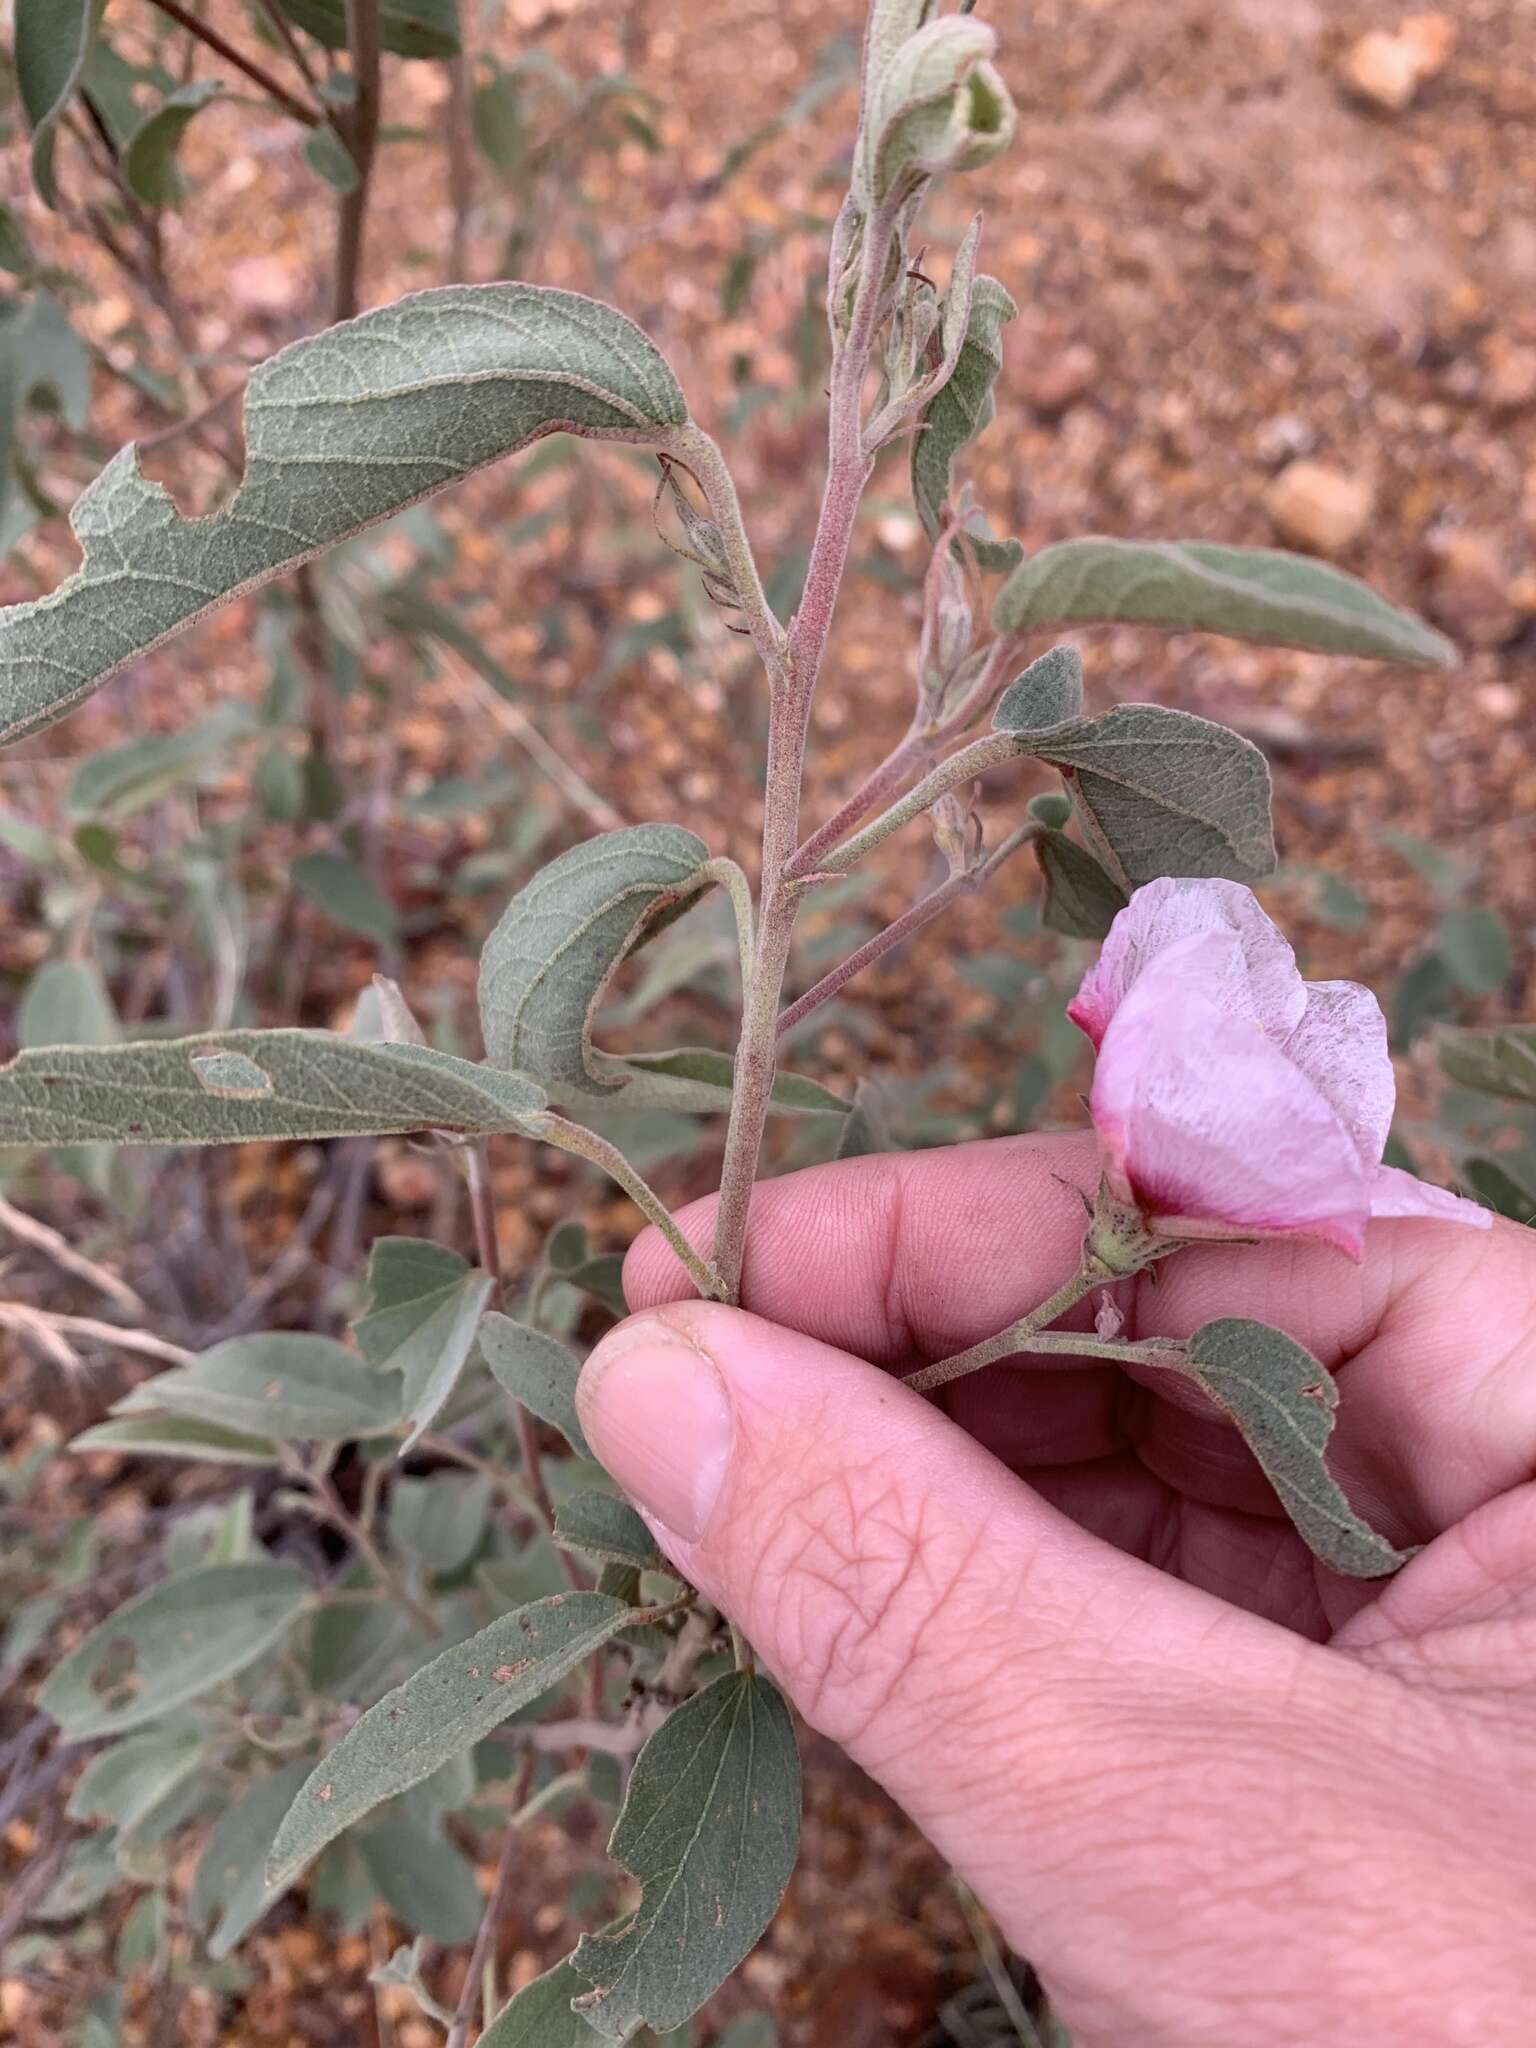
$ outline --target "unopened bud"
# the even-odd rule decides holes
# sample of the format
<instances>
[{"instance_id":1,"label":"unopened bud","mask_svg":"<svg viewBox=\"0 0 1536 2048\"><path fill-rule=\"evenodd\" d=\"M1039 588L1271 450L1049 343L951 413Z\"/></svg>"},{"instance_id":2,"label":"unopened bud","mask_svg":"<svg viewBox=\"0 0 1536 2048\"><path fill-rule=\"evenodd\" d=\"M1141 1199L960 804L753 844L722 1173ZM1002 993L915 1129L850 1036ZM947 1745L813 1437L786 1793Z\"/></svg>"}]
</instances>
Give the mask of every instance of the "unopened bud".
<instances>
[{"instance_id":1,"label":"unopened bud","mask_svg":"<svg viewBox=\"0 0 1536 2048\"><path fill-rule=\"evenodd\" d=\"M896 49L867 100L857 173L866 202L876 205L903 186L943 171L977 169L997 156L1011 141L1017 116L1005 84L989 60L996 50L996 35L990 25L971 16L948 15L928 22Z\"/></svg>"},{"instance_id":2,"label":"unopened bud","mask_svg":"<svg viewBox=\"0 0 1536 2048\"><path fill-rule=\"evenodd\" d=\"M940 797L933 805L930 814L935 843L954 874L966 873L975 865L982 849L982 830L980 820L973 808L951 791Z\"/></svg>"},{"instance_id":3,"label":"unopened bud","mask_svg":"<svg viewBox=\"0 0 1536 2048\"><path fill-rule=\"evenodd\" d=\"M1028 804L1028 815L1032 821L1053 830L1060 831L1065 829L1071 819L1072 807L1070 800L1063 794L1054 791L1037 794Z\"/></svg>"}]
</instances>

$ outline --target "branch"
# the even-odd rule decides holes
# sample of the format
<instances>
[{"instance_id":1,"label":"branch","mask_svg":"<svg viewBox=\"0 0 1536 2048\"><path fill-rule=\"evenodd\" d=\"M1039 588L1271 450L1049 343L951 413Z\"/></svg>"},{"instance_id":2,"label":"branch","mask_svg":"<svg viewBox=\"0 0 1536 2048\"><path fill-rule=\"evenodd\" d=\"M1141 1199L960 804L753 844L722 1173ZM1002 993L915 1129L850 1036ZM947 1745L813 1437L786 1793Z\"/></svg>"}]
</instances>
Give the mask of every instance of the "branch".
<instances>
[{"instance_id":1,"label":"branch","mask_svg":"<svg viewBox=\"0 0 1536 2048\"><path fill-rule=\"evenodd\" d=\"M381 108L381 50L379 32L379 0L345 0L348 48L354 85L354 99L338 129L352 156L358 174L355 188L341 198L338 216L335 277L332 306L333 323L353 318L359 310L364 233Z\"/></svg>"},{"instance_id":2,"label":"branch","mask_svg":"<svg viewBox=\"0 0 1536 2048\"><path fill-rule=\"evenodd\" d=\"M515 1869L515 1859L522 1809L528 1800L537 1763L536 1753L530 1750L520 1764L513 1799L514 1811L506 1824L495 1880L478 1929L444 2048L466 2048L477 2000L482 1990L483 1972L510 1897ZM483 2007L482 2018L489 2020L489 2010Z\"/></svg>"},{"instance_id":3,"label":"branch","mask_svg":"<svg viewBox=\"0 0 1536 2048\"><path fill-rule=\"evenodd\" d=\"M322 125L324 117L291 93L285 85L254 60L247 57L217 31L192 14L175 0L150 0L150 4L166 17L179 25L240 72L294 119L311 128Z\"/></svg>"},{"instance_id":4,"label":"branch","mask_svg":"<svg viewBox=\"0 0 1536 2048\"><path fill-rule=\"evenodd\" d=\"M94 1287L127 1313L140 1316L147 1314L146 1306L131 1286L109 1271L75 1251L58 1231L0 1199L0 1229L49 1258L64 1271Z\"/></svg>"},{"instance_id":5,"label":"branch","mask_svg":"<svg viewBox=\"0 0 1536 2048\"><path fill-rule=\"evenodd\" d=\"M536 1135L559 1148L598 1165L620 1186L653 1225L660 1230L706 1301L723 1299L721 1276L687 1241L663 1203L616 1146L593 1131L547 1112L538 1117Z\"/></svg>"},{"instance_id":6,"label":"branch","mask_svg":"<svg viewBox=\"0 0 1536 2048\"><path fill-rule=\"evenodd\" d=\"M820 874L844 874L877 845L926 810L949 791L1017 757L1024 751L1017 736L1011 733L987 734L942 762L908 794L834 852L819 860L817 870Z\"/></svg>"}]
</instances>

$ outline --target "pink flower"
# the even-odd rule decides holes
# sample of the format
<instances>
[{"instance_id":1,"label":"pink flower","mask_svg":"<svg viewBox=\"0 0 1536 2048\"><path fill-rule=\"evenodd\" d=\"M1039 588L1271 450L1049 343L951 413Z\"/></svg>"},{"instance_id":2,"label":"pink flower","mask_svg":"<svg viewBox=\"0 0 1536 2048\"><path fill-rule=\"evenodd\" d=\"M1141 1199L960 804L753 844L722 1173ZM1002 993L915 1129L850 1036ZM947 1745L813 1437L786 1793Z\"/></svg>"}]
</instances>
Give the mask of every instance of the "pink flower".
<instances>
[{"instance_id":1,"label":"pink flower","mask_svg":"<svg viewBox=\"0 0 1536 2048\"><path fill-rule=\"evenodd\" d=\"M1098 1059L1089 1107L1102 1144L1112 1193L1140 1207L1153 1230L1172 1236L1296 1235L1321 1238L1359 1259L1370 1217L1427 1216L1486 1229L1488 1212L1381 1162L1396 1098L1385 1020L1373 994L1352 982L1304 983L1289 944L1246 887L1226 880L1161 879L1138 890L1118 917L1068 1013L1094 1043Z\"/></svg>"}]
</instances>

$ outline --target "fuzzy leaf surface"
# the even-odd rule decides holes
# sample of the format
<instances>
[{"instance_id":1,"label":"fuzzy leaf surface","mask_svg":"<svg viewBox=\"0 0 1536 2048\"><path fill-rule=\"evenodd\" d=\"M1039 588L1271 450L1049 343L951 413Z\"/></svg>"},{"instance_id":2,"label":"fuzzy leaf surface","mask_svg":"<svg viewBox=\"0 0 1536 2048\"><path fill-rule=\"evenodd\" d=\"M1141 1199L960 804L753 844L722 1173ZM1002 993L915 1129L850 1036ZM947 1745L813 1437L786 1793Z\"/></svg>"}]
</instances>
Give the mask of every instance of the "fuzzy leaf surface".
<instances>
[{"instance_id":1,"label":"fuzzy leaf surface","mask_svg":"<svg viewBox=\"0 0 1536 2048\"><path fill-rule=\"evenodd\" d=\"M1034 631L1066 625L1124 622L1175 630L1208 631L1267 644L1422 665L1455 665L1455 647L1416 616L1387 602L1358 579L1311 558L1280 550L1236 548L1201 542L1139 542L1090 536L1046 547L1014 571L997 596L992 619L1000 631Z\"/></svg>"},{"instance_id":2,"label":"fuzzy leaf surface","mask_svg":"<svg viewBox=\"0 0 1536 2048\"><path fill-rule=\"evenodd\" d=\"M582 1940L571 1960L593 1988L580 2010L601 2035L621 2042L641 2022L663 2032L682 2026L753 1948L776 1911L796 1861L801 1800L799 1759L789 1713L777 1689L762 1676L733 1672L719 1678L676 1710L646 1744L635 1765L622 1811L608 1850L643 1886L640 1908L618 1931Z\"/></svg>"},{"instance_id":3,"label":"fuzzy leaf surface","mask_svg":"<svg viewBox=\"0 0 1536 2048\"><path fill-rule=\"evenodd\" d=\"M158 1413L125 1415L88 1428L72 1439L70 1448L79 1451L105 1450L142 1455L157 1455L234 1465L265 1466L277 1463L278 1447L273 1441L182 1415Z\"/></svg>"},{"instance_id":4,"label":"fuzzy leaf surface","mask_svg":"<svg viewBox=\"0 0 1536 2048\"><path fill-rule=\"evenodd\" d=\"M39 1694L39 1705L59 1722L66 1740L75 1741L124 1732L154 1720L246 1668L282 1637L311 1596L308 1578L294 1566L267 1560L214 1566L179 1574L115 1610L55 1668Z\"/></svg>"},{"instance_id":5,"label":"fuzzy leaf surface","mask_svg":"<svg viewBox=\"0 0 1536 2048\"><path fill-rule=\"evenodd\" d=\"M1124 891L1098 860L1059 830L1045 829L1034 842L1034 851L1046 887L1041 916L1046 927L1067 937L1090 940L1103 940L1115 917L1128 901Z\"/></svg>"},{"instance_id":6,"label":"fuzzy leaf surface","mask_svg":"<svg viewBox=\"0 0 1536 2048\"><path fill-rule=\"evenodd\" d=\"M1106 841L1133 887L1163 876L1222 876L1250 884L1272 871L1276 861L1270 818L1271 775L1261 751L1229 729L1199 717L1153 705L1122 704L1101 717L1038 733L1020 732L1020 747L1061 769L1093 835Z\"/></svg>"},{"instance_id":7,"label":"fuzzy leaf surface","mask_svg":"<svg viewBox=\"0 0 1536 2048\"><path fill-rule=\"evenodd\" d=\"M596 1490L583 1492L562 1503L556 1512L555 1537L564 1548L579 1550L590 1557L651 1570L665 1568L653 1536L642 1518L624 1501Z\"/></svg>"},{"instance_id":8,"label":"fuzzy leaf surface","mask_svg":"<svg viewBox=\"0 0 1536 2048\"><path fill-rule=\"evenodd\" d=\"M269 1876L272 1883L285 1883L347 1827L384 1801L418 1784L555 1684L624 1626L631 1610L622 1602L594 1593L557 1594L510 1612L424 1666L367 1711L311 1773L281 1827L271 1853Z\"/></svg>"},{"instance_id":9,"label":"fuzzy leaf surface","mask_svg":"<svg viewBox=\"0 0 1536 2048\"><path fill-rule=\"evenodd\" d=\"M562 1434L581 1456L591 1455L580 1427L575 1404L575 1389L582 1362L564 1343L494 1310L483 1317L478 1334L483 1357L497 1381L511 1397Z\"/></svg>"},{"instance_id":10,"label":"fuzzy leaf surface","mask_svg":"<svg viewBox=\"0 0 1536 2048\"><path fill-rule=\"evenodd\" d=\"M215 607L554 431L646 444L687 419L682 394L665 361L637 327L614 309L576 294L524 284L447 287L417 294L291 345L251 374L244 401L247 465L241 486L225 508L205 518L183 518L165 489L143 478L133 447L122 451L79 497L70 518L85 555L78 572L49 596L0 611L0 740L15 739L53 723L123 667Z\"/></svg>"},{"instance_id":11,"label":"fuzzy leaf surface","mask_svg":"<svg viewBox=\"0 0 1536 2048\"><path fill-rule=\"evenodd\" d=\"M568 1958L523 1988L500 2012L480 2039L479 2048L596 2048L601 2037L573 2007L573 2002L591 1989Z\"/></svg>"},{"instance_id":12,"label":"fuzzy leaf surface","mask_svg":"<svg viewBox=\"0 0 1536 2048\"><path fill-rule=\"evenodd\" d=\"M94 1142L135 1145L197 1145L361 1135L403 1134L430 1128L477 1134L516 1132L542 1106L542 1092L520 1076L501 1073L420 1046L359 1044L320 1030L233 1031L123 1045L42 1047L22 1053L0 1069L0 1143L51 1145Z\"/></svg>"},{"instance_id":13,"label":"fuzzy leaf surface","mask_svg":"<svg viewBox=\"0 0 1536 2048\"><path fill-rule=\"evenodd\" d=\"M1203 1325L1187 1342L1190 1376L1237 1425L1304 1540L1320 1559L1336 1572L1365 1579L1387 1576L1407 1561L1408 1553L1396 1550L1358 1517L1326 1467L1324 1453L1334 1427L1339 1392L1331 1375L1310 1353L1283 1332L1252 1320L1225 1318Z\"/></svg>"},{"instance_id":14,"label":"fuzzy leaf surface","mask_svg":"<svg viewBox=\"0 0 1536 2048\"><path fill-rule=\"evenodd\" d=\"M949 381L921 412L911 448L911 478L915 506L930 540L937 537L956 458L986 427L994 415L993 389L1002 366L1002 327L1017 316L1017 304L998 281L985 273L976 279L965 338ZM1011 567L1014 557L1005 551L1000 557L983 556L984 568Z\"/></svg>"},{"instance_id":15,"label":"fuzzy leaf surface","mask_svg":"<svg viewBox=\"0 0 1536 2048\"><path fill-rule=\"evenodd\" d=\"M89 58L102 11L99 0L15 0L13 43L17 87L32 138L31 168L34 186L47 205L54 208L60 203L52 165L57 124L79 84Z\"/></svg>"},{"instance_id":16,"label":"fuzzy leaf surface","mask_svg":"<svg viewBox=\"0 0 1536 2048\"><path fill-rule=\"evenodd\" d=\"M401 1454L412 1446L448 1400L472 1352L478 1325L493 1285L491 1277L446 1248L426 1240L388 1238L376 1240L369 1257L369 1309L353 1328L361 1349L376 1369L402 1374L404 1412L412 1427Z\"/></svg>"},{"instance_id":17,"label":"fuzzy leaf surface","mask_svg":"<svg viewBox=\"0 0 1536 2048\"><path fill-rule=\"evenodd\" d=\"M207 1931L207 1951L216 1959L225 1958L278 1899L285 1887L267 1885L266 1861L277 1829L309 1771L308 1762L298 1761L259 1779L223 1814L208 1841L195 1874L187 1909L194 1925Z\"/></svg>"},{"instance_id":18,"label":"fuzzy leaf surface","mask_svg":"<svg viewBox=\"0 0 1536 2048\"><path fill-rule=\"evenodd\" d=\"M184 183L177 164L177 154L192 119L223 91L221 80L204 79L177 88L135 128L122 154L122 174L135 196L152 209L178 207L185 195Z\"/></svg>"},{"instance_id":19,"label":"fuzzy leaf surface","mask_svg":"<svg viewBox=\"0 0 1536 2048\"><path fill-rule=\"evenodd\" d=\"M144 1381L115 1405L115 1415L160 1411L183 1415L235 1431L289 1441L337 1441L380 1433L398 1425L401 1415L399 1383L374 1371L365 1361L332 1339L301 1332L271 1332L232 1338L205 1351L190 1363Z\"/></svg>"}]
</instances>

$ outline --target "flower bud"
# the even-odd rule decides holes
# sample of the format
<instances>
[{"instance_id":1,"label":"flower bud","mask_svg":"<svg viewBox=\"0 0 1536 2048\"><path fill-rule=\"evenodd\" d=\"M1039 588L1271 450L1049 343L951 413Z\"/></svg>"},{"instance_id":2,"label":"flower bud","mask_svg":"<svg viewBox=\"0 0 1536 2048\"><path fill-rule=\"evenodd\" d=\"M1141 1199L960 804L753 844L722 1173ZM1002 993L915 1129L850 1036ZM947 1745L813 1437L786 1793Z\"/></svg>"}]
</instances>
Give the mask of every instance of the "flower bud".
<instances>
[{"instance_id":1,"label":"flower bud","mask_svg":"<svg viewBox=\"0 0 1536 2048\"><path fill-rule=\"evenodd\" d=\"M982 851L982 826L974 808L952 791L939 798L932 806L930 817L935 842L953 874L965 874L974 867Z\"/></svg>"},{"instance_id":2,"label":"flower bud","mask_svg":"<svg viewBox=\"0 0 1536 2048\"><path fill-rule=\"evenodd\" d=\"M1031 820L1052 830L1061 831L1069 824L1072 814L1072 806L1069 798L1057 791L1039 793L1029 801L1028 814Z\"/></svg>"},{"instance_id":3,"label":"flower bud","mask_svg":"<svg viewBox=\"0 0 1536 2048\"><path fill-rule=\"evenodd\" d=\"M873 207L900 189L942 171L976 169L998 156L1011 140L1017 118L1011 97L990 60L996 49L996 35L990 25L973 17L951 15L930 21L901 45L870 92L860 146L859 179L862 200Z\"/></svg>"}]
</instances>

